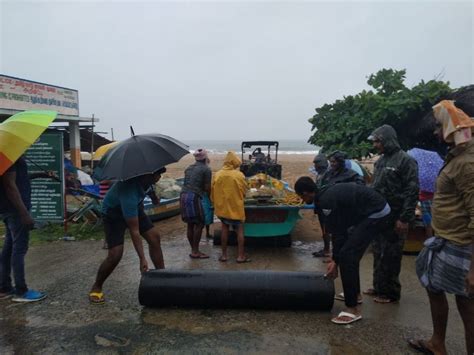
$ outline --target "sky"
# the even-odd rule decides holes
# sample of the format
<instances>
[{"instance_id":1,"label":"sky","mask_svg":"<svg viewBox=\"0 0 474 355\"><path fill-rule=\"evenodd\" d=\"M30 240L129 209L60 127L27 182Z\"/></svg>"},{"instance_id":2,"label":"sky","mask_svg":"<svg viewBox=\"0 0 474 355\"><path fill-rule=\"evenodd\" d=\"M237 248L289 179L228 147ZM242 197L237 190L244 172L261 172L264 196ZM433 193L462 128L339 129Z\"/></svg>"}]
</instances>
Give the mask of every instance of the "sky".
<instances>
[{"instance_id":1,"label":"sky","mask_svg":"<svg viewBox=\"0 0 474 355\"><path fill-rule=\"evenodd\" d=\"M254 1L187 2L135 1L44 1L0 0L0 73L13 76L79 90L80 116L96 116L100 121L95 130L109 133L113 127L115 140L129 137L129 126L133 125L135 133L163 133L182 140L217 140L293 139L306 141L312 133L308 120L319 106L367 89L367 76L383 68L407 69L407 86L438 77L450 82L453 88L474 83L474 1L461 2L407 1L386 2L330 1L290 2Z\"/></svg>"}]
</instances>

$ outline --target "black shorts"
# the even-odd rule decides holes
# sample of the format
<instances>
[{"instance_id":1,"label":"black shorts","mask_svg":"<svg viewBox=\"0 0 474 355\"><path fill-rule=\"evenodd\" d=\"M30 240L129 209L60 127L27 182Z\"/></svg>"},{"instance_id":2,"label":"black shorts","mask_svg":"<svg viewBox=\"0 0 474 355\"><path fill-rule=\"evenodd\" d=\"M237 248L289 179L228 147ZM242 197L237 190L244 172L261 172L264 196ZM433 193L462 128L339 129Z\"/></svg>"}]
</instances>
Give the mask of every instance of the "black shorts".
<instances>
[{"instance_id":1,"label":"black shorts","mask_svg":"<svg viewBox=\"0 0 474 355\"><path fill-rule=\"evenodd\" d=\"M105 234L105 238L109 249L124 244L124 237L125 231L128 227L128 226L122 214L103 214L103 222ZM139 219L139 231L141 235L153 228L154 226L149 217L145 213L143 208L139 208L138 221Z\"/></svg>"}]
</instances>

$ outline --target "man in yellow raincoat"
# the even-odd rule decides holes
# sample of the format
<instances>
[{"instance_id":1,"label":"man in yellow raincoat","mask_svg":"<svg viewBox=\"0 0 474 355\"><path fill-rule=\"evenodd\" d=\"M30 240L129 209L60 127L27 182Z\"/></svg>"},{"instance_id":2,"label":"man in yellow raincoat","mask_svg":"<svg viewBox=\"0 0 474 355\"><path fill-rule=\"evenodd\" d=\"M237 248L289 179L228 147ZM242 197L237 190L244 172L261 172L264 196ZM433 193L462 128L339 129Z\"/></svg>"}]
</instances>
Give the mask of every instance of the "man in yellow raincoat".
<instances>
[{"instance_id":1,"label":"man in yellow raincoat","mask_svg":"<svg viewBox=\"0 0 474 355\"><path fill-rule=\"evenodd\" d=\"M211 188L211 198L214 208L214 213L222 221L222 231L221 240L222 254L219 260L223 262L227 261L227 245L229 230L231 226L237 231L238 252L237 263L241 263L250 262L250 259L245 255L244 248L244 237L243 224L245 220L244 199L248 187L243 173L238 170L242 162L235 153L231 151L227 153L224 161L223 168L216 173L213 178Z\"/></svg>"}]
</instances>

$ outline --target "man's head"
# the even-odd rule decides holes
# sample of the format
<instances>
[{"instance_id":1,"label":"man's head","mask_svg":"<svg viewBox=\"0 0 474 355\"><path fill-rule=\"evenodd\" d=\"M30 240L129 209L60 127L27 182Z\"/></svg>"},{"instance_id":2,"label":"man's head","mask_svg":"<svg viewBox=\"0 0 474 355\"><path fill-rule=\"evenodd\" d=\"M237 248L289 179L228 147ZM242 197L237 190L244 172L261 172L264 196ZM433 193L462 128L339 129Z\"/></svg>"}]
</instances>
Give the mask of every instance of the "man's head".
<instances>
[{"instance_id":1,"label":"man's head","mask_svg":"<svg viewBox=\"0 0 474 355\"><path fill-rule=\"evenodd\" d=\"M332 170L337 171L343 169L345 166L346 153L339 151L335 151L329 156L329 160L331 167Z\"/></svg>"},{"instance_id":2,"label":"man's head","mask_svg":"<svg viewBox=\"0 0 474 355\"><path fill-rule=\"evenodd\" d=\"M372 143L375 150L380 154L389 153L396 150L400 149L397 134L395 130L392 126L386 124L374 130L368 138Z\"/></svg>"},{"instance_id":3,"label":"man's head","mask_svg":"<svg viewBox=\"0 0 474 355\"><path fill-rule=\"evenodd\" d=\"M301 198L302 198L305 203L309 204L313 203L314 200L317 187L315 183L311 177L306 176L302 177L301 177L296 181L295 186L295 191L297 195Z\"/></svg>"},{"instance_id":4,"label":"man's head","mask_svg":"<svg viewBox=\"0 0 474 355\"><path fill-rule=\"evenodd\" d=\"M241 164L241 160L240 159L236 154L235 152L231 151L229 151L224 159L223 169L237 169L239 168Z\"/></svg>"},{"instance_id":5,"label":"man's head","mask_svg":"<svg viewBox=\"0 0 474 355\"><path fill-rule=\"evenodd\" d=\"M316 155L313 160L314 167L317 173L320 174L324 173L327 170L328 166L328 162L326 157L324 154L320 153L321 154Z\"/></svg>"},{"instance_id":6,"label":"man's head","mask_svg":"<svg viewBox=\"0 0 474 355\"><path fill-rule=\"evenodd\" d=\"M474 120L471 118L462 110L455 105L454 101L448 100L444 100L433 106L433 112L436 122L435 134L438 138L447 143L456 145L466 143L472 139L472 132L474 128Z\"/></svg>"},{"instance_id":7,"label":"man's head","mask_svg":"<svg viewBox=\"0 0 474 355\"><path fill-rule=\"evenodd\" d=\"M194 155L196 161L207 163L206 162L208 158L208 155L206 149L202 148L198 148L193 154L193 157Z\"/></svg>"},{"instance_id":8,"label":"man's head","mask_svg":"<svg viewBox=\"0 0 474 355\"><path fill-rule=\"evenodd\" d=\"M150 185L154 184L159 181L163 173L164 174L166 172L166 168L164 167L161 168L153 173L154 174L149 174L141 176L139 178L140 183L146 186L146 185Z\"/></svg>"}]
</instances>

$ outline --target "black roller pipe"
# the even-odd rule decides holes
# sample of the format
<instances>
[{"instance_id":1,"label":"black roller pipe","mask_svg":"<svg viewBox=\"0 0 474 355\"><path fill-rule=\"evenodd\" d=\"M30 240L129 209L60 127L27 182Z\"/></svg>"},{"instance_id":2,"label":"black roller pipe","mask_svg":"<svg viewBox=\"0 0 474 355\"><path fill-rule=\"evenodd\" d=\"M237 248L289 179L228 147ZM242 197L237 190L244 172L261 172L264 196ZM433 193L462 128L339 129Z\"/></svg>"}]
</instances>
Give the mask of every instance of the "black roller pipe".
<instances>
[{"instance_id":1,"label":"black roller pipe","mask_svg":"<svg viewBox=\"0 0 474 355\"><path fill-rule=\"evenodd\" d=\"M323 273L309 272L288 272L263 270L259 271L226 271L204 270L154 270L143 273L139 288L139 301L142 306L162 308L171 307L214 308L305 309L328 311L332 309L334 301L334 285L333 281L325 279Z\"/></svg>"}]
</instances>

